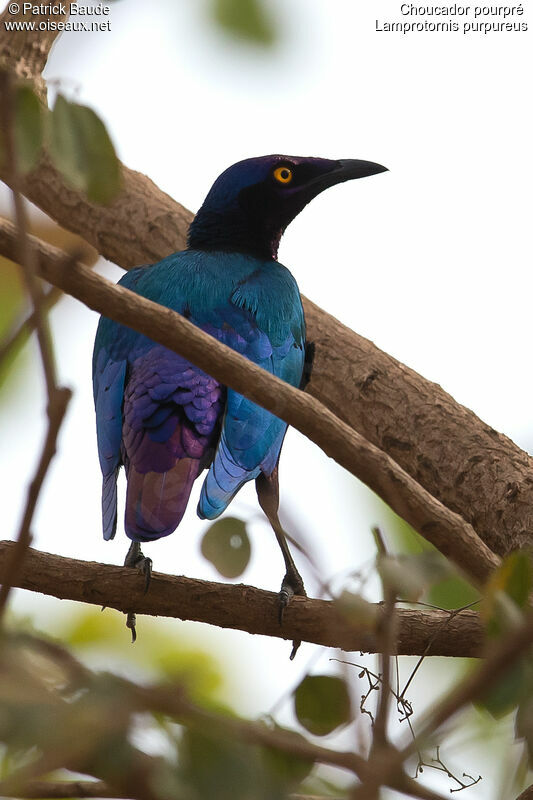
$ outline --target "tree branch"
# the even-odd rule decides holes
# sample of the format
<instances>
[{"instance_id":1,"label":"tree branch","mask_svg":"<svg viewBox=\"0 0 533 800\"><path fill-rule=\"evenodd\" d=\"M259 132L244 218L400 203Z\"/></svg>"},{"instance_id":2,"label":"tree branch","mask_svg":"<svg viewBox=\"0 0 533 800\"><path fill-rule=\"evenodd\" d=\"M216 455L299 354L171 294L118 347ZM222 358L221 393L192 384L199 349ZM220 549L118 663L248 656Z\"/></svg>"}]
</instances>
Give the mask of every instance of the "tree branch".
<instances>
[{"instance_id":1,"label":"tree branch","mask_svg":"<svg viewBox=\"0 0 533 800\"><path fill-rule=\"evenodd\" d=\"M42 241L32 239L40 260L40 273L45 279L81 300L90 307L146 335L186 357L224 384L233 388L287 421L315 442L330 456L374 490L403 518L451 559L475 581L483 582L500 561L460 516L450 511L419 485L389 457L336 417L315 399L268 373L199 329L183 317L97 275L83 265ZM0 220L0 251L11 258L16 257L14 229L9 222Z\"/></svg>"},{"instance_id":2,"label":"tree branch","mask_svg":"<svg viewBox=\"0 0 533 800\"><path fill-rule=\"evenodd\" d=\"M285 613L282 628L278 622L277 594L244 585L230 585L154 573L148 594L144 594L144 580L132 569L77 560L40 552L30 548L14 585L20 588L59 598L83 602L127 612L133 607L137 613L203 622L221 627L291 640L297 638L324 646L337 647L347 651L377 652L380 645L380 634L369 629L367 624L358 625L343 618L333 602L294 597ZM398 654L419 655L429 646L429 655L476 657L482 655L484 644L484 632L477 613L467 610L457 613L435 610L415 610L398 608L397 613L398 635L396 649ZM4 541L0 543L0 582L4 580L10 554L15 546L12 542Z\"/></svg>"}]
</instances>

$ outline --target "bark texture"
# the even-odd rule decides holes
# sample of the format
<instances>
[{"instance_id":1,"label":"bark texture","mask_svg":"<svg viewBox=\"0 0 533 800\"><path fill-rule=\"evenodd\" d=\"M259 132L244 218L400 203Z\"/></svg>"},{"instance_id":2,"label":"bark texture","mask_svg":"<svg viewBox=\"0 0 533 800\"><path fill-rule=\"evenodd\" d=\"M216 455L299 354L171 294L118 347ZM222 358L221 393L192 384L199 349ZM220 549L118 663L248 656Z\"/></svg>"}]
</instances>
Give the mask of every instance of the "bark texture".
<instances>
[{"instance_id":1,"label":"bark texture","mask_svg":"<svg viewBox=\"0 0 533 800\"><path fill-rule=\"evenodd\" d=\"M349 651L379 652L381 639L379 622L381 607L377 607L377 625L375 630L356 621L343 618L333 602L299 597L293 598L285 612L283 626L279 626L277 594L241 584L232 585L154 573L148 593L144 594L144 577L132 569L67 558L40 552L30 548L14 583L16 587L60 598L83 602L127 612L133 609L136 613L198 621L226 628L292 640L297 639ZM483 654L484 634L478 614L470 609L456 613L437 610L398 609L397 653L404 655L431 655L477 657ZM13 542L3 541L0 545L0 582L6 579L9 556L15 546Z\"/></svg>"}]
</instances>

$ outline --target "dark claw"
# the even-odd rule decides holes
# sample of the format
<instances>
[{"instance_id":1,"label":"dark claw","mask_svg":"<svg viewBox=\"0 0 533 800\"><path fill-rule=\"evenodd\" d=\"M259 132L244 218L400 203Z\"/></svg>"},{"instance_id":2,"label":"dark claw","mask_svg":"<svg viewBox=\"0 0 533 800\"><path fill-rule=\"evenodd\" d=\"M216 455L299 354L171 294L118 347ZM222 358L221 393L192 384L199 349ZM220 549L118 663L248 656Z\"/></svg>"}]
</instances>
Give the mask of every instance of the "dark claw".
<instances>
[{"instance_id":1,"label":"dark claw","mask_svg":"<svg viewBox=\"0 0 533 800\"><path fill-rule=\"evenodd\" d=\"M294 658L301 644L301 640L293 640L293 645L290 657L291 662Z\"/></svg>"},{"instance_id":2,"label":"dark claw","mask_svg":"<svg viewBox=\"0 0 533 800\"><path fill-rule=\"evenodd\" d=\"M289 585L285 585L285 578L283 583L278 596L278 614L279 624L282 625L285 610L287 607L290 600L295 594L294 589Z\"/></svg>"},{"instance_id":3,"label":"dark claw","mask_svg":"<svg viewBox=\"0 0 533 800\"><path fill-rule=\"evenodd\" d=\"M288 569L284 577L278 597L278 612L279 624L282 625L285 610L289 602L294 595L303 596L307 596L302 579L295 567L292 569ZM293 660L301 643L301 640L293 640L293 645L290 657L290 660Z\"/></svg>"},{"instance_id":4,"label":"dark claw","mask_svg":"<svg viewBox=\"0 0 533 800\"><path fill-rule=\"evenodd\" d=\"M136 632L136 616L134 612L127 612L127 618L126 625L131 631L132 640L132 644L135 643L137 637Z\"/></svg>"},{"instance_id":5,"label":"dark claw","mask_svg":"<svg viewBox=\"0 0 533 800\"><path fill-rule=\"evenodd\" d=\"M144 594L147 594L151 582L153 562L150 558L145 558L144 562L143 569L145 576L145 585Z\"/></svg>"}]
</instances>

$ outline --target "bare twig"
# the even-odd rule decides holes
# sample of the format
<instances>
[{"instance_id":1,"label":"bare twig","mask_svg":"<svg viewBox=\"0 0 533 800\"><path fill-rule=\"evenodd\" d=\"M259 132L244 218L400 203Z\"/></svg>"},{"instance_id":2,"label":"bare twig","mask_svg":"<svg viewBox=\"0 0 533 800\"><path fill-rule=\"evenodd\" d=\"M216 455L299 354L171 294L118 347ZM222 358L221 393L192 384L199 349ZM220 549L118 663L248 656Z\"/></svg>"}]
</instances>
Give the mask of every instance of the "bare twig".
<instances>
[{"instance_id":1,"label":"bare twig","mask_svg":"<svg viewBox=\"0 0 533 800\"><path fill-rule=\"evenodd\" d=\"M468 523L440 503L397 465L392 459L353 430L314 398L273 376L199 329L179 314L150 301L95 274L82 264L73 262L60 251L38 240L33 240L39 255L40 273L45 279L76 297L90 307L144 334L186 357L224 384L228 385L287 421L319 445L325 452L380 495L397 513L450 558L475 581L484 581L499 564L499 559L482 541ZM0 224L0 251L9 256L14 246L12 225L3 220Z\"/></svg>"},{"instance_id":2,"label":"bare twig","mask_svg":"<svg viewBox=\"0 0 533 800\"><path fill-rule=\"evenodd\" d=\"M391 656L396 651L395 644L395 622L396 618L395 611L396 596L394 591L382 574L381 578L384 601L381 634L380 660L381 668L381 691L379 695L375 722L371 756L377 750L384 749L388 745L387 730L389 703L392 689L390 684L391 666ZM387 556L386 546L380 529L376 527L372 530L378 551L378 568L380 560Z\"/></svg>"},{"instance_id":3,"label":"bare twig","mask_svg":"<svg viewBox=\"0 0 533 800\"><path fill-rule=\"evenodd\" d=\"M484 662L473 672L464 679L435 707L429 710L414 741L402 749L397 756L397 762L402 763L413 753L420 749L421 743L434 733L446 722L468 704L485 695L527 650L533 641L533 611L529 611L520 626L498 641Z\"/></svg>"},{"instance_id":4,"label":"bare twig","mask_svg":"<svg viewBox=\"0 0 533 800\"><path fill-rule=\"evenodd\" d=\"M50 463L56 451L56 440L71 394L70 389L60 389L56 392L54 406L49 408L49 424L39 463L33 479L29 487L22 520L16 542L4 567L0 589L0 617L6 605L11 587L19 584L24 565L24 561L31 542L30 526L43 482Z\"/></svg>"},{"instance_id":5,"label":"bare twig","mask_svg":"<svg viewBox=\"0 0 533 800\"><path fill-rule=\"evenodd\" d=\"M0 70L0 107L3 119L4 129L5 165L12 189L17 229L17 241L18 261L21 266L27 290L33 306L33 313L48 397L47 409L48 419L48 428L38 467L28 491L27 500L17 538L17 544L12 554L11 561L0 590L0 619L5 608L12 583L21 567L27 550L31 542L30 527L40 491L50 462L55 452L57 436L71 395L70 390L58 388L50 333L45 312L45 303L42 287L37 276L37 270L33 243L28 234L28 226L25 206L20 191L20 180L17 168L17 152L14 134L14 118L12 80L9 73Z\"/></svg>"},{"instance_id":6,"label":"bare twig","mask_svg":"<svg viewBox=\"0 0 533 800\"><path fill-rule=\"evenodd\" d=\"M59 598L75 600L126 612L134 600L137 613L199 621L258 634L292 639L296 638L349 651L377 652L379 645L378 636L362 624L359 629L352 620L347 621L332 602L307 598L293 598L287 609L281 629L277 617L277 595L250 586L222 584L154 573L149 592L144 595L144 583L133 570L42 553L30 547L25 561L13 585ZM470 610L455 616L453 621L433 643L431 653L436 655L465 656L479 656L484 650L484 633L478 615ZM424 651L440 625L449 617L449 611L397 609L398 627L397 651L401 654L419 654ZM0 582L4 579L14 546L13 542L0 542Z\"/></svg>"},{"instance_id":7,"label":"bare twig","mask_svg":"<svg viewBox=\"0 0 533 800\"><path fill-rule=\"evenodd\" d=\"M0 345L0 365L11 356L11 354L24 345L35 329L38 320L33 312L26 318L17 324ZM42 300L41 307L44 312L48 312L65 294L59 289L54 287L44 294Z\"/></svg>"},{"instance_id":8,"label":"bare twig","mask_svg":"<svg viewBox=\"0 0 533 800\"><path fill-rule=\"evenodd\" d=\"M440 753L440 747L436 745L436 757L429 762L424 761L419 754L419 760L417 766L417 775L423 772L424 768L427 768L443 772L452 780L457 784L457 788L450 788L450 793L456 793L479 783L482 779L481 774L476 778L466 773L462 774L461 778L457 777L442 760ZM466 777L468 783L461 779Z\"/></svg>"}]
</instances>

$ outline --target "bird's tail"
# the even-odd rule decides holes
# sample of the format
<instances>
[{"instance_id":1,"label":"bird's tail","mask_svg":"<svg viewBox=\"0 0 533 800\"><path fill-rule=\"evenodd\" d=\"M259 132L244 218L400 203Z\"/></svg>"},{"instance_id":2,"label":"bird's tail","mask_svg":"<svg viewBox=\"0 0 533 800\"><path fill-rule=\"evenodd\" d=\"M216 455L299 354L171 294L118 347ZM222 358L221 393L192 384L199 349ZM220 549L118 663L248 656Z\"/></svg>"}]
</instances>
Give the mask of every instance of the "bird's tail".
<instances>
[{"instance_id":1,"label":"bird's tail","mask_svg":"<svg viewBox=\"0 0 533 800\"><path fill-rule=\"evenodd\" d=\"M185 511L193 483L199 473L199 460L194 458L180 458L168 472L139 472L131 464L128 473L125 520L125 530L128 537L136 541L146 542L166 536L174 531L180 522Z\"/></svg>"},{"instance_id":2,"label":"bird's tail","mask_svg":"<svg viewBox=\"0 0 533 800\"><path fill-rule=\"evenodd\" d=\"M102 491L102 513L103 535L105 540L109 540L114 538L116 532L117 522L117 480L119 469L117 468L110 473L103 476Z\"/></svg>"}]
</instances>

